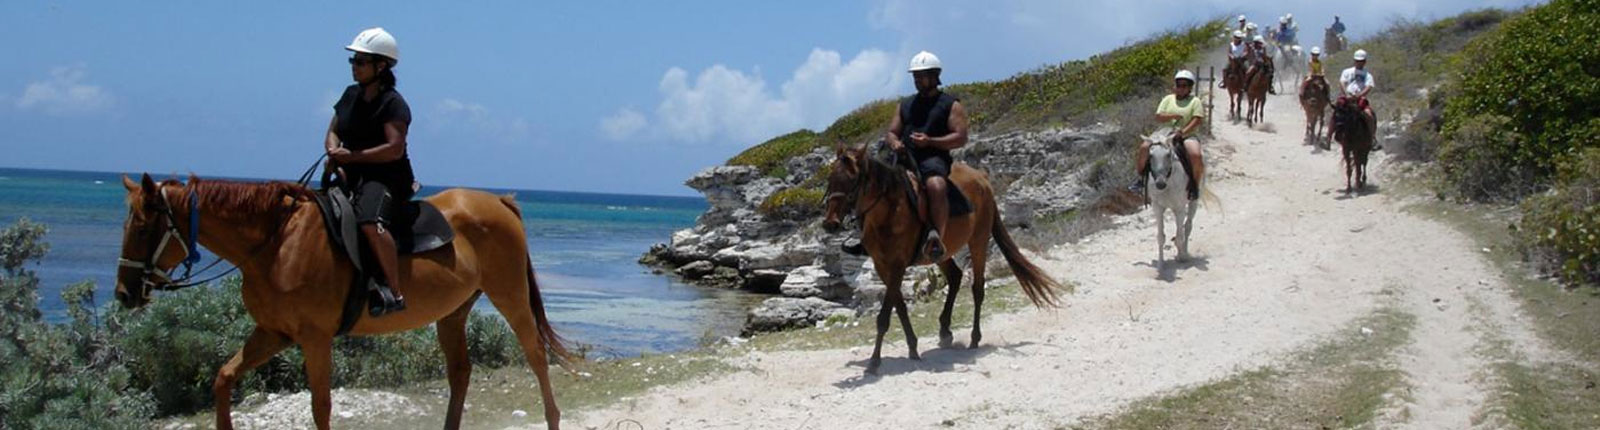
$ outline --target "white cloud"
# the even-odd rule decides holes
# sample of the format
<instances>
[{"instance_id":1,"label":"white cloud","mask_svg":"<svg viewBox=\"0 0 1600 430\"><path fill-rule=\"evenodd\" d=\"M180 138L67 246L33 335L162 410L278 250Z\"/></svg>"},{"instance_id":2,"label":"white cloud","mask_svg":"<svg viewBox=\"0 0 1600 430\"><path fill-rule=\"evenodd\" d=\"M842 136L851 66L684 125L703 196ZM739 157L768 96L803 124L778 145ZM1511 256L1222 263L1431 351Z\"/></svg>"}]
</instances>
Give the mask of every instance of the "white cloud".
<instances>
[{"instance_id":1,"label":"white cloud","mask_svg":"<svg viewBox=\"0 0 1600 430\"><path fill-rule=\"evenodd\" d=\"M653 122L628 108L602 120L601 131L614 139L613 131L629 131L620 135L632 135L652 123L666 139L687 142L704 142L713 141L738 145L750 145L774 136L800 128L821 129L839 116L869 101L894 95L904 75L897 72L890 55L880 50L864 50L846 63L838 52L817 48L812 50L807 59L774 91L761 76L759 69L747 73L718 64L701 71L691 79L689 71L676 67L668 69L657 84L662 99L656 108Z\"/></svg>"},{"instance_id":2,"label":"white cloud","mask_svg":"<svg viewBox=\"0 0 1600 430\"><path fill-rule=\"evenodd\" d=\"M83 82L88 73L83 65L67 67L59 67L52 70L48 79L28 84L14 104L18 109L26 111L36 110L52 115L77 115L98 112L110 108L114 103L113 97L99 86Z\"/></svg>"},{"instance_id":3,"label":"white cloud","mask_svg":"<svg viewBox=\"0 0 1600 430\"><path fill-rule=\"evenodd\" d=\"M622 108L615 115L602 119L600 126L602 134L608 139L615 141L627 140L648 125L648 121L644 115L631 108Z\"/></svg>"},{"instance_id":4,"label":"white cloud","mask_svg":"<svg viewBox=\"0 0 1600 430\"><path fill-rule=\"evenodd\" d=\"M440 129L456 129L473 134L475 138L488 139L504 142L520 141L528 137L530 130L529 122L519 117L506 117L494 113L484 105L450 98L446 98L436 104L433 117L428 120Z\"/></svg>"}]
</instances>

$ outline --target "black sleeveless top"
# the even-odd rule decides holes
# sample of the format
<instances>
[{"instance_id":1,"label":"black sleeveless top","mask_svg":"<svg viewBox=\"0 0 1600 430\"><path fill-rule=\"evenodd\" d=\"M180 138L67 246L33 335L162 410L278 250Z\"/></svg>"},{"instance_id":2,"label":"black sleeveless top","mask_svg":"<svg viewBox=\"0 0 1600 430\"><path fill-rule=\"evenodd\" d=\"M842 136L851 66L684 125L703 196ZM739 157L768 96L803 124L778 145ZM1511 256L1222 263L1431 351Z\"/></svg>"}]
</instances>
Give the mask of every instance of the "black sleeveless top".
<instances>
[{"instance_id":1,"label":"black sleeveless top","mask_svg":"<svg viewBox=\"0 0 1600 430\"><path fill-rule=\"evenodd\" d=\"M383 129L385 124L397 121L409 125L411 121L411 113L408 105L402 96L392 88L384 91L370 101L364 100L361 85L349 85L334 107L337 119L334 132L348 149L354 151L368 149L388 142ZM402 154L401 158L390 162L373 164L349 164L343 166L351 185L366 181L377 181L383 183L393 193L403 193L409 196L414 178L408 154Z\"/></svg>"},{"instance_id":2,"label":"black sleeveless top","mask_svg":"<svg viewBox=\"0 0 1600 430\"><path fill-rule=\"evenodd\" d=\"M913 95L906 98L900 103L899 114L901 125L901 131L898 137L912 152L914 157L920 160L931 156L950 157L949 151L927 148L918 148L911 146L910 135L914 132L921 132L933 139L953 133L949 123L949 118L954 104L960 99L941 90L936 95L928 97Z\"/></svg>"}]
</instances>

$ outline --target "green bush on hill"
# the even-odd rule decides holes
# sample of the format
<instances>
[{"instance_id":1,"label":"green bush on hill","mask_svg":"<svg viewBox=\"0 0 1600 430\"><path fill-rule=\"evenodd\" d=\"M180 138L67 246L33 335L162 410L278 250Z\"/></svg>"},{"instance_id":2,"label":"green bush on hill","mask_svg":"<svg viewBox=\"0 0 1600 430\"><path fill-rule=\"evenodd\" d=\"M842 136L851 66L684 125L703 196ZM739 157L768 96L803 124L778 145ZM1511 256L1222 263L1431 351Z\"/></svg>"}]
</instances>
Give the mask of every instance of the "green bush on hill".
<instances>
[{"instance_id":1,"label":"green bush on hill","mask_svg":"<svg viewBox=\"0 0 1600 430\"><path fill-rule=\"evenodd\" d=\"M1600 26L1600 2L1589 0L1557 0L1505 21L1498 29L1467 45L1459 89L1445 106L1444 145L1440 155L1462 161L1478 153L1505 157L1491 161L1504 169L1523 171L1516 180L1485 189L1457 189L1463 196L1480 200L1521 197L1526 191L1546 187L1557 167L1578 157L1584 148L1600 146L1600 77ZM1461 137L1486 114L1507 118L1506 128L1521 139L1471 143ZM1445 162L1442 166L1448 183L1459 183L1486 172L1462 168L1482 164L1476 160L1461 164ZM1470 147L1478 144L1498 146L1488 150ZM1446 155L1454 152L1469 152L1461 155Z\"/></svg>"},{"instance_id":2,"label":"green bush on hill","mask_svg":"<svg viewBox=\"0 0 1600 430\"><path fill-rule=\"evenodd\" d=\"M1532 197L1522 203L1524 228L1519 231L1518 237L1526 247L1525 251L1536 256L1536 261L1553 263L1552 271L1569 283L1600 284L1600 147L1590 147L1563 164L1560 169L1558 186L1548 192Z\"/></svg>"}]
</instances>

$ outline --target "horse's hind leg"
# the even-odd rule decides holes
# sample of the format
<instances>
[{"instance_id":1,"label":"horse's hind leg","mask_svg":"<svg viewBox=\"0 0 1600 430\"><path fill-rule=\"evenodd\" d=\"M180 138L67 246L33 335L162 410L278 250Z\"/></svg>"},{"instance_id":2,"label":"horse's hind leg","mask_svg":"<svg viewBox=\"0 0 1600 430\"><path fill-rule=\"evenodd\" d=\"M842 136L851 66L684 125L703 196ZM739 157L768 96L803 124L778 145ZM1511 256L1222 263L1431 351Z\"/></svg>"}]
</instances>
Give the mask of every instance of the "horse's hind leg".
<instances>
[{"instance_id":1,"label":"horse's hind leg","mask_svg":"<svg viewBox=\"0 0 1600 430\"><path fill-rule=\"evenodd\" d=\"M975 246L969 246L970 262L972 273L972 282L971 287L973 302L973 321L968 348L977 348L982 338L981 323L982 305L984 300L986 283L985 277L989 237L989 229L983 229L975 233L979 240L974 241Z\"/></svg>"},{"instance_id":2,"label":"horse's hind leg","mask_svg":"<svg viewBox=\"0 0 1600 430\"><path fill-rule=\"evenodd\" d=\"M555 430L559 428L560 420L560 412L555 399L549 372L549 360L547 349L531 305L531 286L518 282L517 285L495 289L485 289L492 303L502 315L513 330L525 355L530 368L534 372L540 386L540 393L548 429Z\"/></svg>"},{"instance_id":3,"label":"horse's hind leg","mask_svg":"<svg viewBox=\"0 0 1600 430\"><path fill-rule=\"evenodd\" d=\"M469 384L472 365L468 356L466 327L472 306L482 292L471 295L472 297L450 314L436 323L436 335L445 359L446 374L450 390L450 395L444 429L459 429L465 398Z\"/></svg>"},{"instance_id":4,"label":"horse's hind leg","mask_svg":"<svg viewBox=\"0 0 1600 430\"><path fill-rule=\"evenodd\" d=\"M952 259L947 259L939 264L940 269L947 281L947 295L939 319L940 326L939 333L939 347L946 348L951 347L953 340L953 334L950 329L953 308L961 283L962 271L958 264Z\"/></svg>"},{"instance_id":5,"label":"horse's hind leg","mask_svg":"<svg viewBox=\"0 0 1600 430\"><path fill-rule=\"evenodd\" d=\"M242 348L226 363L219 370L213 386L213 397L215 404L215 423L217 429L229 430L233 428L231 417L231 398L235 382L245 373L267 361L290 344L289 339L281 335L255 327Z\"/></svg>"}]
</instances>

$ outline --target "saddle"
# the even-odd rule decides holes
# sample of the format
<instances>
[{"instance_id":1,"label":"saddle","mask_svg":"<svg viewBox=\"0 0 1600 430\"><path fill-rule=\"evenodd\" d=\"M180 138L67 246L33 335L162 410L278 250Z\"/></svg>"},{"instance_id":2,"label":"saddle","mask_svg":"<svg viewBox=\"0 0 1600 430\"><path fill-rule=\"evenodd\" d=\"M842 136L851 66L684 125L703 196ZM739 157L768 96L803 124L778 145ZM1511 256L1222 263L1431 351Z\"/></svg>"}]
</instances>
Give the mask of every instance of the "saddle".
<instances>
[{"instance_id":1,"label":"saddle","mask_svg":"<svg viewBox=\"0 0 1600 430\"><path fill-rule=\"evenodd\" d=\"M374 277L364 268L376 266L376 262L361 235L351 196L340 188L333 187L316 191L315 197L327 231L334 246L348 257L356 270L346 298L337 335L344 335L352 328L371 298L384 293ZM441 212L429 202L423 201L398 202L397 218L391 227L391 233L395 240L399 255L417 254L441 248L450 243L454 236L453 230Z\"/></svg>"}]
</instances>

